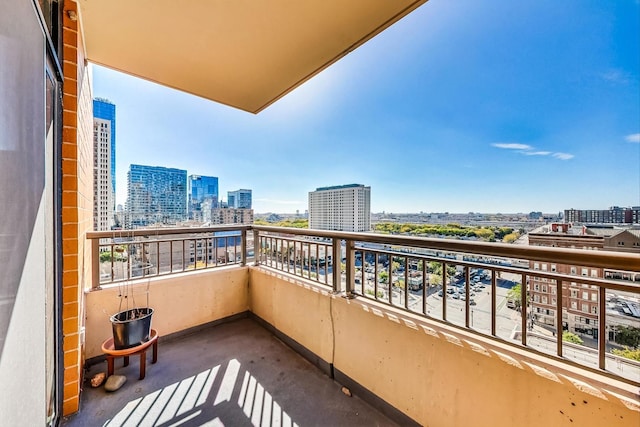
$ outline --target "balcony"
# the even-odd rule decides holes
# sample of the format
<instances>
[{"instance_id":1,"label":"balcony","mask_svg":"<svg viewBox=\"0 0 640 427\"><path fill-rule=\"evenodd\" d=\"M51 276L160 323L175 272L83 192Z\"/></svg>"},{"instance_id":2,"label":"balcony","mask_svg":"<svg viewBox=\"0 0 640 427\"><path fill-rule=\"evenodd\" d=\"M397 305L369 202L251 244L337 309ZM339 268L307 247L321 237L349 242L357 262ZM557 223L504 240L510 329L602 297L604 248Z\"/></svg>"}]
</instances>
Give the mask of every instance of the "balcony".
<instances>
[{"instance_id":1,"label":"balcony","mask_svg":"<svg viewBox=\"0 0 640 427\"><path fill-rule=\"evenodd\" d=\"M638 301L638 283L610 278L572 275L533 269L534 263L585 266L600 271L640 272L638 255L356 233L329 232L256 226L212 229L136 230L127 234L91 233L94 286L86 295L85 357L94 371L104 368L99 345L111 334L108 316L119 310L119 294L128 287L133 297L154 307L153 327L162 335L159 364L148 366L147 379L137 382L137 362L122 372L130 376L124 390L112 395L85 387L80 413L67 421L70 426L102 407L104 420L114 420L140 410L144 402L174 390L182 390L186 400L196 398L187 393L207 370L217 369L218 381L233 364L259 391L261 403L270 398L294 424L321 424L331 416L345 415L331 424L387 424L380 411L402 425L410 421L424 425L534 425L634 425L640 422L639 381L640 364L610 352L618 346L612 332L622 323L636 326L640 319L614 310L621 301ZM272 333L318 367L313 375L293 376L291 387L304 395L278 394L271 382L280 368L268 349ZM521 292L516 305L511 291L517 284L552 283L562 297L544 306L530 297L533 292ZM249 395L237 378L226 417L257 425L266 421L236 402ZM571 288L594 290L597 296L597 315L584 314L579 321L569 302ZM223 416L215 408L190 406L179 420L202 424ZM348 411L339 410L345 398L332 380L350 389L356 398L365 400L358 419L350 418L360 400L348 401ZM576 333L584 342L577 344L559 339L565 330L574 331L587 319L597 332ZM229 333L247 344L226 347ZM323 402L299 412L310 396ZM535 315L547 306L555 308L553 316ZM180 356L186 347L194 348L194 358ZM313 387L330 390L328 400ZM120 247L119 257L99 255L106 252L115 254ZM216 389L208 394L210 400L221 391Z\"/></svg>"}]
</instances>

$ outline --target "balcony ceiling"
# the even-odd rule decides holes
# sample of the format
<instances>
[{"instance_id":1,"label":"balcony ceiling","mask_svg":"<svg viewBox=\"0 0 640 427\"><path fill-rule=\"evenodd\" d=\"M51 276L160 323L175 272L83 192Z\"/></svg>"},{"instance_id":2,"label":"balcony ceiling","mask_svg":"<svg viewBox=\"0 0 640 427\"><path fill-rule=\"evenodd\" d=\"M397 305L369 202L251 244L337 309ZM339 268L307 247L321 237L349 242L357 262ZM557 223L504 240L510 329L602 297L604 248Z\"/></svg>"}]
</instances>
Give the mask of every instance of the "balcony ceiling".
<instances>
[{"instance_id":1,"label":"balcony ceiling","mask_svg":"<svg viewBox=\"0 0 640 427\"><path fill-rule=\"evenodd\" d=\"M192 0L183 2L163 0L79 0L82 29L89 61L145 79L253 113L257 113L427 1L425 0L280 0L258 1L236 0Z\"/></svg>"}]
</instances>

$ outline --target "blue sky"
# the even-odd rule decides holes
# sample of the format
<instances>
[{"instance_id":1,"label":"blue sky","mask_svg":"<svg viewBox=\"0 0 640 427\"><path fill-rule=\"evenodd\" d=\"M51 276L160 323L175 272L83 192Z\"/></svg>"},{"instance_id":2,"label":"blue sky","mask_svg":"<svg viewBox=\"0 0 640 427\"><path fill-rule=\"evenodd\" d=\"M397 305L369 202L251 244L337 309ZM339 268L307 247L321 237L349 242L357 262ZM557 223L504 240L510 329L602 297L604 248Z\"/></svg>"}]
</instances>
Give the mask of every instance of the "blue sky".
<instances>
[{"instance_id":1,"label":"blue sky","mask_svg":"<svg viewBox=\"0 0 640 427\"><path fill-rule=\"evenodd\" d=\"M305 212L308 192L322 186L359 183L371 186L372 212L556 212L566 209L605 209L611 206L640 206L640 0L591 1L433 0L256 116L97 66L93 67L94 96L109 98L117 107L117 203L126 200L126 172L130 163L182 168L193 174L218 176L221 194L242 188L252 188L255 212Z\"/></svg>"}]
</instances>

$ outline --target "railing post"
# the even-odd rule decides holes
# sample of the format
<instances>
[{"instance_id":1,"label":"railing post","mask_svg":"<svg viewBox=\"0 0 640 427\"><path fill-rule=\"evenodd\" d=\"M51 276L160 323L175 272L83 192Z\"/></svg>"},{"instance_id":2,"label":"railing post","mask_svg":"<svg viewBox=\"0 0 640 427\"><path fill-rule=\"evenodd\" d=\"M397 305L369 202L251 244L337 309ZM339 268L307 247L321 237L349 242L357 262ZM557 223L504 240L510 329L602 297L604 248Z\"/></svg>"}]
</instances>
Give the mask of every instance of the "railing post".
<instances>
[{"instance_id":1,"label":"railing post","mask_svg":"<svg viewBox=\"0 0 640 427\"><path fill-rule=\"evenodd\" d=\"M606 320L606 288L600 287L598 291L598 301L599 305L598 314L598 352L599 368L605 371L606 367Z\"/></svg>"},{"instance_id":2,"label":"railing post","mask_svg":"<svg viewBox=\"0 0 640 427\"><path fill-rule=\"evenodd\" d=\"M95 238L90 240L91 244L91 251L92 269L91 268L92 276L91 290L97 290L100 286L100 255L99 251L100 247L100 239Z\"/></svg>"},{"instance_id":3,"label":"railing post","mask_svg":"<svg viewBox=\"0 0 640 427\"><path fill-rule=\"evenodd\" d=\"M346 277L345 292L348 297L353 295L354 286L355 278L355 242L349 239L345 241L346 251Z\"/></svg>"},{"instance_id":4,"label":"railing post","mask_svg":"<svg viewBox=\"0 0 640 427\"><path fill-rule=\"evenodd\" d=\"M254 242L254 266L258 266L259 264L259 259L261 251L260 243L259 238L259 232L258 230L254 228L253 230Z\"/></svg>"},{"instance_id":5,"label":"railing post","mask_svg":"<svg viewBox=\"0 0 640 427\"><path fill-rule=\"evenodd\" d=\"M527 304L528 290L528 286L526 282L526 275L522 273L521 278L521 327L522 331L521 340L523 346L527 346L527 330L529 319L529 308ZM532 318L532 312L531 315Z\"/></svg>"},{"instance_id":6,"label":"railing post","mask_svg":"<svg viewBox=\"0 0 640 427\"><path fill-rule=\"evenodd\" d=\"M248 229L244 228L241 231L241 252L242 256L241 263L242 266L246 266L247 254L247 230Z\"/></svg>"},{"instance_id":7,"label":"railing post","mask_svg":"<svg viewBox=\"0 0 640 427\"><path fill-rule=\"evenodd\" d=\"M340 289L341 273L341 240L337 238L332 238L332 279L333 291L337 293Z\"/></svg>"}]
</instances>

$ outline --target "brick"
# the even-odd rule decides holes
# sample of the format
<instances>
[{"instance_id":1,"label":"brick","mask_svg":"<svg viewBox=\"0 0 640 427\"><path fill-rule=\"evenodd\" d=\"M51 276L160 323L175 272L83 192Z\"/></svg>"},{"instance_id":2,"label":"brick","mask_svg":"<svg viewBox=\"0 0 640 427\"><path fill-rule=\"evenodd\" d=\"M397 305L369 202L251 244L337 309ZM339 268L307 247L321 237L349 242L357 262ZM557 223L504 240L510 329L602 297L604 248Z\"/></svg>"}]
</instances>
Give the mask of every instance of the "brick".
<instances>
[{"instance_id":1,"label":"brick","mask_svg":"<svg viewBox=\"0 0 640 427\"><path fill-rule=\"evenodd\" d=\"M63 31L63 44L65 45L78 46L78 32L69 28L64 28Z\"/></svg>"},{"instance_id":2,"label":"brick","mask_svg":"<svg viewBox=\"0 0 640 427\"><path fill-rule=\"evenodd\" d=\"M63 288L62 293L62 298L63 304L72 303L78 303L78 294L77 289L70 288L68 287L67 289Z\"/></svg>"},{"instance_id":3,"label":"brick","mask_svg":"<svg viewBox=\"0 0 640 427\"><path fill-rule=\"evenodd\" d=\"M75 45L63 45L63 50L62 54L63 54L62 58L64 61L68 61L72 63L77 63L77 59L78 53L77 49ZM63 66L63 73L67 74L66 73L66 71Z\"/></svg>"},{"instance_id":4,"label":"brick","mask_svg":"<svg viewBox=\"0 0 640 427\"><path fill-rule=\"evenodd\" d=\"M76 207L78 203L77 192L73 191L63 191L62 198L62 206L65 207ZM63 177L63 189L64 187L64 183L65 179ZM63 173L64 171L64 161L63 163Z\"/></svg>"},{"instance_id":5,"label":"brick","mask_svg":"<svg viewBox=\"0 0 640 427\"><path fill-rule=\"evenodd\" d=\"M71 365L73 366L65 367L64 372L64 382L65 384L69 383L78 382L79 378L79 370L77 365Z\"/></svg>"},{"instance_id":6,"label":"brick","mask_svg":"<svg viewBox=\"0 0 640 427\"><path fill-rule=\"evenodd\" d=\"M63 416L67 416L75 413L78 412L79 408L79 396L73 396L63 402Z\"/></svg>"},{"instance_id":7,"label":"brick","mask_svg":"<svg viewBox=\"0 0 640 427\"><path fill-rule=\"evenodd\" d=\"M63 288L68 287L73 287L77 290L78 282L78 272L77 267L75 270L71 270L65 269L64 270L62 278L62 284ZM68 257L71 258L71 256ZM76 264L77 266L77 261Z\"/></svg>"},{"instance_id":8,"label":"brick","mask_svg":"<svg viewBox=\"0 0 640 427\"><path fill-rule=\"evenodd\" d=\"M63 124L64 126L77 127L77 113L64 111L63 114Z\"/></svg>"},{"instance_id":9,"label":"brick","mask_svg":"<svg viewBox=\"0 0 640 427\"><path fill-rule=\"evenodd\" d=\"M63 394L63 399L66 400L72 399L73 397L77 397L79 393L79 383L80 382L76 381L64 385Z\"/></svg>"},{"instance_id":10,"label":"brick","mask_svg":"<svg viewBox=\"0 0 640 427\"><path fill-rule=\"evenodd\" d=\"M74 159L63 159L62 162L63 184L64 186L65 175L73 178L69 178L72 179L77 180L76 176L77 176L78 165L76 160Z\"/></svg>"},{"instance_id":11,"label":"brick","mask_svg":"<svg viewBox=\"0 0 640 427\"><path fill-rule=\"evenodd\" d=\"M63 28L71 29L72 30L77 31L78 27L78 23L77 19L80 19L77 15L77 6L73 3L66 0L64 4L63 19ZM69 11L76 12L76 21L72 20L69 16Z\"/></svg>"},{"instance_id":12,"label":"brick","mask_svg":"<svg viewBox=\"0 0 640 427\"><path fill-rule=\"evenodd\" d=\"M64 191L73 192L77 192L78 188L78 181L69 176L68 179L63 179L62 186L62 190Z\"/></svg>"},{"instance_id":13,"label":"brick","mask_svg":"<svg viewBox=\"0 0 640 427\"><path fill-rule=\"evenodd\" d=\"M77 127L73 126L63 127L62 134L62 138L63 142L68 144L74 147L77 147ZM71 158L77 158L77 148L74 148L74 153L69 156ZM64 153L63 156L64 158Z\"/></svg>"},{"instance_id":14,"label":"brick","mask_svg":"<svg viewBox=\"0 0 640 427\"><path fill-rule=\"evenodd\" d=\"M71 318L79 316L79 306L78 302L74 302L68 303L63 304L62 311L62 318L64 319ZM72 335L65 336L64 340L66 349L70 349L78 346L78 338L77 334L70 334ZM69 339L69 345L66 344Z\"/></svg>"},{"instance_id":15,"label":"brick","mask_svg":"<svg viewBox=\"0 0 640 427\"><path fill-rule=\"evenodd\" d=\"M78 212L77 208L73 207L63 207L62 210L62 222L64 223L73 224L77 224L78 220Z\"/></svg>"},{"instance_id":16,"label":"brick","mask_svg":"<svg viewBox=\"0 0 640 427\"><path fill-rule=\"evenodd\" d=\"M75 334L79 332L78 318L77 317L73 318L63 319L63 334ZM63 292L64 294L64 289Z\"/></svg>"},{"instance_id":17,"label":"brick","mask_svg":"<svg viewBox=\"0 0 640 427\"><path fill-rule=\"evenodd\" d=\"M77 225L75 224L63 224L62 227L62 237L63 239L76 238L78 234Z\"/></svg>"},{"instance_id":18,"label":"brick","mask_svg":"<svg viewBox=\"0 0 640 427\"><path fill-rule=\"evenodd\" d=\"M65 367L75 365L77 365L79 360L79 351L75 350L73 351L69 351L64 353L64 365Z\"/></svg>"},{"instance_id":19,"label":"brick","mask_svg":"<svg viewBox=\"0 0 640 427\"><path fill-rule=\"evenodd\" d=\"M76 133L70 129L66 131L67 135L67 139L63 136L63 140L61 153L63 159L67 159L76 160L77 158L77 147L75 143ZM74 141L70 141L70 137L74 139ZM63 135L65 134L65 129L63 129Z\"/></svg>"},{"instance_id":20,"label":"brick","mask_svg":"<svg viewBox=\"0 0 640 427\"><path fill-rule=\"evenodd\" d=\"M77 257L78 247L78 240L76 239L64 239L62 244L63 248L63 255L76 255Z\"/></svg>"},{"instance_id":21,"label":"brick","mask_svg":"<svg viewBox=\"0 0 640 427\"><path fill-rule=\"evenodd\" d=\"M77 87L78 75L78 59L74 58L73 60L67 60L63 61L62 66L63 74L67 80L67 78L76 81L76 85ZM71 92L67 93L71 95ZM77 89L75 91L77 94Z\"/></svg>"}]
</instances>

